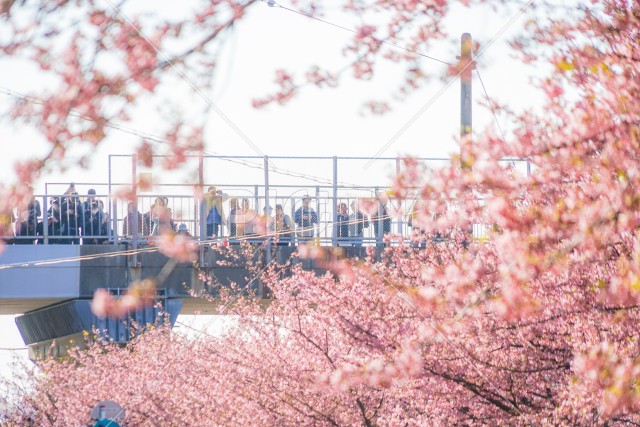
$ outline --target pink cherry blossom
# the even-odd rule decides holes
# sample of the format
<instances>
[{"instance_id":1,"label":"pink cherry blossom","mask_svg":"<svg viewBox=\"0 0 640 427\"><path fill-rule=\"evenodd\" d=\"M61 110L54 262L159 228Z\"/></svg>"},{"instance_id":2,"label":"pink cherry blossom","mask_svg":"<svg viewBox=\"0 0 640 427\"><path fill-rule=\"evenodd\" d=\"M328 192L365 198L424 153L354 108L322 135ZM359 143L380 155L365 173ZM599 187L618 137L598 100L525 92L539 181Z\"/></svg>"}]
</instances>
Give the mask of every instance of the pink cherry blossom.
<instances>
[{"instance_id":1,"label":"pink cherry blossom","mask_svg":"<svg viewBox=\"0 0 640 427\"><path fill-rule=\"evenodd\" d=\"M162 253L168 257L172 258L179 262L194 262L197 258L197 247L192 237L174 233L171 231L167 231L159 236L157 240L157 244L160 251Z\"/></svg>"},{"instance_id":2,"label":"pink cherry blossom","mask_svg":"<svg viewBox=\"0 0 640 427\"><path fill-rule=\"evenodd\" d=\"M111 312L111 306L115 303L115 299L107 290L103 289L97 289L94 295L91 305L92 312L97 316L103 318L108 316Z\"/></svg>"}]
</instances>

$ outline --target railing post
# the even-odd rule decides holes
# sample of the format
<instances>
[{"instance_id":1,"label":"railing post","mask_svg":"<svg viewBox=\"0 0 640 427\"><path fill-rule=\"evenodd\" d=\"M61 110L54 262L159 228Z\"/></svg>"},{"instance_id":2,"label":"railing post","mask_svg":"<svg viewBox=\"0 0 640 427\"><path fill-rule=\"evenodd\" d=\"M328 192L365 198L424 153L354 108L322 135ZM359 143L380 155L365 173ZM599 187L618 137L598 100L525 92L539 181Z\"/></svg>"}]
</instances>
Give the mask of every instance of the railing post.
<instances>
[{"instance_id":1,"label":"railing post","mask_svg":"<svg viewBox=\"0 0 640 427\"><path fill-rule=\"evenodd\" d=\"M110 230L107 231L111 233L111 236L108 237L113 239L114 244L118 244L117 221L117 206L116 201L112 194L113 194L112 183L112 155L109 155L108 168L108 194L109 203L111 206L111 211L112 213L111 218L112 226Z\"/></svg>"},{"instance_id":2,"label":"railing post","mask_svg":"<svg viewBox=\"0 0 640 427\"><path fill-rule=\"evenodd\" d=\"M332 185L333 195L332 199L333 207L333 225L332 246L337 246L337 232L338 228L337 221L337 164L337 156L333 156L333 176Z\"/></svg>"},{"instance_id":3,"label":"railing post","mask_svg":"<svg viewBox=\"0 0 640 427\"><path fill-rule=\"evenodd\" d=\"M266 246L265 244L266 255L265 259L268 266L271 262L271 237L269 231L269 218L270 212L265 210L265 236ZM270 206L269 183L269 169L268 156L264 155L264 179L265 191L264 189L265 197L265 207ZM263 290L262 281L260 281L260 287L259 291L262 298L263 296Z\"/></svg>"},{"instance_id":4,"label":"railing post","mask_svg":"<svg viewBox=\"0 0 640 427\"><path fill-rule=\"evenodd\" d=\"M402 236L403 234L403 217L399 217L397 225L397 233ZM396 180L397 180L400 174L401 170L401 159L398 157L396 157ZM402 208L402 205L403 201L396 197L399 195L395 195L397 200L400 204L399 208Z\"/></svg>"},{"instance_id":5,"label":"railing post","mask_svg":"<svg viewBox=\"0 0 640 427\"><path fill-rule=\"evenodd\" d=\"M204 260L204 246L202 242L212 237L207 235L206 218L208 216L208 212L206 212L206 208L204 182L204 157L202 152L200 151L198 167L198 183L199 187L195 194L202 194L202 198L199 200L198 217L198 228L199 240L201 243L199 246L199 263L202 267L205 265Z\"/></svg>"},{"instance_id":6,"label":"railing post","mask_svg":"<svg viewBox=\"0 0 640 427\"><path fill-rule=\"evenodd\" d=\"M321 230L320 223L321 225L320 214L320 187L316 185L315 189L316 207L316 214L318 218L317 242L321 245L322 240L320 234ZM314 237L315 235L315 225L311 223L311 227L314 231ZM326 231L326 226L325 229ZM314 239L315 241L315 236Z\"/></svg>"},{"instance_id":7,"label":"railing post","mask_svg":"<svg viewBox=\"0 0 640 427\"><path fill-rule=\"evenodd\" d=\"M47 217L47 221L44 221L44 216L47 211L48 211L46 201L47 203L48 197L48 183L45 183L45 192L44 201L45 203L43 207L43 236L44 236L43 240L43 244L48 244L48 214Z\"/></svg>"},{"instance_id":8,"label":"railing post","mask_svg":"<svg viewBox=\"0 0 640 427\"><path fill-rule=\"evenodd\" d=\"M43 206L42 210L43 220L43 244L48 244L48 231L49 227L48 218L48 211L47 207L48 197L46 192L47 188L45 184L45 194L43 197Z\"/></svg>"},{"instance_id":9,"label":"railing post","mask_svg":"<svg viewBox=\"0 0 640 427\"><path fill-rule=\"evenodd\" d=\"M198 183L199 187L198 191L202 191L203 198L199 202L199 210L198 208L199 216L199 231L200 241L208 239L206 228L206 216L209 214L206 212L206 205L204 197L205 193L204 186L204 158L201 152L199 157L198 174Z\"/></svg>"},{"instance_id":10,"label":"railing post","mask_svg":"<svg viewBox=\"0 0 640 427\"><path fill-rule=\"evenodd\" d=\"M375 196L377 207L376 221L374 233L375 236L376 246L378 246L382 243L384 230L383 223L384 220L383 215L383 211L381 201L379 198L379 188L375 186Z\"/></svg>"},{"instance_id":11,"label":"railing post","mask_svg":"<svg viewBox=\"0 0 640 427\"><path fill-rule=\"evenodd\" d=\"M259 212L259 185L255 184L257 185L254 185L254 203L256 212L260 213Z\"/></svg>"},{"instance_id":12,"label":"railing post","mask_svg":"<svg viewBox=\"0 0 640 427\"><path fill-rule=\"evenodd\" d=\"M134 265L137 265L137 255L135 251L138 246L138 220L137 222L138 214L137 179L137 155L134 154L132 157L132 191L135 198L133 202L133 217L132 232L132 245L134 252Z\"/></svg>"}]
</instances>

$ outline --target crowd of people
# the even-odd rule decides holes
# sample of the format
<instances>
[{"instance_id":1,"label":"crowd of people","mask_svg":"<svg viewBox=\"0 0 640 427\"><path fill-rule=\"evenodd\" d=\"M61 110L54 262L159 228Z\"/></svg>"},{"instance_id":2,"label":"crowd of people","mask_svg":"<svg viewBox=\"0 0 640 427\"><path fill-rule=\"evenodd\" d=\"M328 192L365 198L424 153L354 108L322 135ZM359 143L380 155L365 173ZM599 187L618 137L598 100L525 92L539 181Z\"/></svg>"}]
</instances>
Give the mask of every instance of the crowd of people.
<instances>
[{"instance_id":1,"label":"crowd of people","mask_svg":"<svg viewBox=\"0 0 640 427\"><path fill-rule=\"evenodd\" d=\"M275 204L275 213L271 206L264 206L262 214L251 208L248 198L230 198L220 190L212 186L208 190L205 196L206 208L207 238L218 238L223 225L228 227L231 241L243 239L250 242L258 240L263 241L267 238L272 240L276 245L285 246L297 243L310 243L318 237L317 227L320 222L320 215L311 205L312 198L305 194L301 199L301 205L293 212L293 219L285 212L282 204ZM357 200L352 200L350 214L345 203L340 203L337 207L335 234L339 246L362 246L364 239L364 229L373 224L374 233L378 242L382 242L383 235L391 232L391 219L387 212L386 203L380 201L377 212L369 218L360 210ZM230 210L228 218L225 214L223 204L228 199Z\"/></svg>"},{"instance_id":2,"label":"crowd of people","mask_svg":"<svg viewBox=\"0 0 640 427\"><path fill-rule=\"evenodd\" d=\"M204 195L204 223L207 241L226 237L231 244L245 240L249 242L263 242L267 240L281 246L313 242L319 237L320 214L311 205L312 198L307 195L301 196L299 208L292 212L293 218L285 212L282 204L276 204L274 209L270 206L265 206L260 213L252 208L248 198L231 197L212 185ZM96 197L96 190L90 189L82 201L73 182L61 196L48 197L49 207L44 215L39 201L34 197L25 209L19 210L14 214L15 244L43 244L45 236L49 244L107 244L118 230L113 230L110 215L105 210L103 201ZM376 242L382 242L384 234L391 232L391 219L388 214L386 204L379 199L377 212L369 216L362 212L356 199L349 204L341 202L336 208L333 232L339 246L362 246L365 238L365 229L372 227ZM121 222L121 239L127 240L152 238L166 232L174 232L185 235L191 235L186 224L176 225L167 197L157 196L146 213L139 212L137 204L129 201L125 215ZM228 216L225 211L227 201L229 209ZM223 236L224 227L228 232Z\"/></svg>"},{"instance_id":3,"label":"crowd of people","mask_svg":"<svg viewBox=\"0 0 640 427\"><path fill-rule=\"evenodd\" d=\"M84 244L99 244L108 243L108 229L110 225L109 215L105 211L103 201L96 198L96 192L93 188L89 190L84 201L80 201L80 197L72 182L63 195L49 198L49 205L44 216L40 203L36 198L32 198L26 209L17 213L15 220L15 244L26 244L43 243L43 238L47 236L50 244L80 244L81 238Z\"/></svg>"}]
</instances>

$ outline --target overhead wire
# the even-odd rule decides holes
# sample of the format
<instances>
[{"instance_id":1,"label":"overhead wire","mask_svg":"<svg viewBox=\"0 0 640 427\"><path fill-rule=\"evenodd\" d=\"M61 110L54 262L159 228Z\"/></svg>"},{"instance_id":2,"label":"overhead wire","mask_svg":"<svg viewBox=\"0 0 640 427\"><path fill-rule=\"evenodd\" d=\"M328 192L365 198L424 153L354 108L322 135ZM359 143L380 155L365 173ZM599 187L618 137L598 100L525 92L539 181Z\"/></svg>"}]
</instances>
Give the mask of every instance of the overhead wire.
<instances>
[{"instance_id":1,"label":"overhead wire","mask_svg":"<svg viewBox=\"0 0 640 427\"><path fill-rule=\"evenodd\" d=\"M104 126L151 141L159 143L168 144L167 140L155 135L129 127L109 121L105 121ZM301 172L279 167L272 165L274 168L268 171L281 175L304 179L321 184L333 185L333 180ZM218 160L241 165L251 168L260 170L264 170L264 165L260 163L226 157L222 154L206 150L202 150L203 155L214 157ZM40 99L14 91L4 87L0 87L0 92L18 99L40 105L45 103ZM95 120L78 112L71 110L68 115L89 121L95 122ZM338 180L337 183L344 187L359 188L363 186L342 180Z\"/></svg>"},{"instance_id":2,"label":"overhead wire","mask_svg":"<svg viewBox=\"0 0 640 427\"><path fill-rule=\"evenodd\" d=\"M150 41L146 38L136 26L114 5L109 0L105 0L112 8L115 12L119 15L168 63L192 88L211 107L250 145L261 155L264 156L260 150L218 109L172 62L168 60L164 54ZM266 3L271 7L275 7L304 16L352 33L357 33L354 30L297 10L286 7L272 0L260 0ZM272 172L287 176L305 179L323 184L333 184L332 180L312 175L280 168L273 165ZM139 131L109 122L107 122L105 126L138 136L156 142L162 142L167 143L167 141L147 133ZM398 45L383 39L375 38L378 42L445 64L450 65L450 63L428 55ZM0 88L0 92L24 99L39 104L44 104L41 100L23 95L5 88ZM262 170L263 166L258 164L250 165L249 162L232 159L223 159L223 160ZM94 121L94 119L73 111L70 115L90 121ZM342 185L348 185L354 187L359 187L355 184L342 181L338 181ZM351 67L346 65L340 72ZM205 152L203 154L212 155L217 155Z\"/></svg>"},{"instance_id":3,"label":"overhead wire","mask_svg":"<svg viewBox=\"0 0 640 427\"><path fill-rule=\"evenodd\" d=\"M478 69L476 69L476 74L477 74L482 87L486 98L489 104L489 105L497 126L504 142L506 142L506 139L504 133L497 117L496 111L495 111L492 100L489 96L485 86Z\"/></svg>"},{"instance_id":4,"label":"overhead wire","mask_svg":"<svg viewBox=\"0 0 640 427\"><path fill-rule=\"evenodd\" d=\"M104 0L114 11L118 15L165 61L205 102L213 110L242 138L255 152L264 157L264 154L242 130L193 83L157 46L143 34L141 30L110 0Z\"/></svg>"},{"instance_id":5,"label":"overhead wire","mask_svg":"<svg viewBox=\"0 0 640 427\"><path fill-rule=\"evenodd\" d=\"M355 34L358 33L354 30L334 23L303 12L280 5L273 0L261 0L271 7L277 7L329 25ZM384 44L436 61L448 65L452 65L452 64L434 57L422 53L399 45L391 42L387 39L373 37L373 39L382 44ZM357 56L355 60L343 66L335 72L335 76L339 76L344 72L352 68L354 64L364 59L368 55L368 51ZM305 83L294 84L293 89L299 89L308 85L316 83L307 80Z\"/></svg>"},{"instance_id":6,"label":"overhead wire","mask_svg":"<svg viewBox=\"0 0 640 427\"><path fill-rule=\"evenodd\" d=\"M528 8L535 0L528 0L526 4L518 10L518 12L507 21L489 41L487 44L482 47L474 57L472 62L470 61L455 74L457 75L451 77L443 87L432 97L380 148L369 162L364 166L367 168L377 159L393 144L403 135L405 131L414 124L420 116L432 106L453 83L453 82L471 67L475 67L476 62L475 60L484 54L504 33Z\"/></svg>"},{"instance_id":7,"label":"overhead wire","mask_svg":"<svg viewBox=\"0 0 640 427\"><path fill-rule=\"evenodd\" d=\"M270 6L280 8L335 27L353 33L357 32L354 30L297 10L286 7L272 0L261 0ZM288 176L305 179L319 183L326 184L332 184L333 180L320 178L321 177L275 167L272 172ZM153 135L119 125L107 121L106 126L153 141L166 143L167 141ZM380 42L445 64L451 65L450 63L389 42L385 40L377 39ZM41 104L44 102L33 97L29 97L4 88L0 88L1 92L36 103ZM258 169L263 169L262 165L234 159L222 159L222 160ZM109 0L106 0L113 9L146 40L144 36ZM179 74L206 101L210 102L183 74L176 68L174 64L170 64ZM71 111L70 115L87 120L93 121L91 118L76 112ZM147 40L160 56L165 57L151 42ZM357 188L357 185L340 181L342 185L346 184ZM204 151L203 153L207 155L217 155ZM245 139L241 132L238 134Z\"/></svg>"},{"instance_id":8,"label":"overhead wire","mask_svg":"<svg viewBox=\"0 0 640 427\"><path fill-rule=\"evenodd\" d=\"M273 0L260 0L266 3L270 7L276 7L308 18L334 27L354 34L358 34L356 30L335 23L304 12L287 7L280 4ZM383 39L373 37L374 40L380 43L388 45L431 60L447 65L453 65L453 64L435 57L427 55L421 52L401 46Z\"/></svg>"},{"instance_id":9,"label":"overhead wire","mask_svg":"<svg viewBox=\"0 0 640 427\"><path fill-rule=\"evenodd\" d=\"M104 126L151 141L159 143L168 144L167 140L152 134L115 123L109 121L105 121ZM315 182L319 184L333 184L332 180L323 178L318 176L282 168L272 164L271 172L286 176L300 178ZM256 169L264 170L264 165L259 163L246 160L228 158L219 153L204 150L201 152L205 155L214 157L219 160L227 162L241 165ZM28 95L22 94L7 88L0 87L0 92L18 99L40 105L45 104L42 100ZM76 111L71 110L68 115L88 121L95 122L95 120ZM358 187L357 184L342 181L337 181L340 185L345 186Z\"/></svg>"}]
</instances>

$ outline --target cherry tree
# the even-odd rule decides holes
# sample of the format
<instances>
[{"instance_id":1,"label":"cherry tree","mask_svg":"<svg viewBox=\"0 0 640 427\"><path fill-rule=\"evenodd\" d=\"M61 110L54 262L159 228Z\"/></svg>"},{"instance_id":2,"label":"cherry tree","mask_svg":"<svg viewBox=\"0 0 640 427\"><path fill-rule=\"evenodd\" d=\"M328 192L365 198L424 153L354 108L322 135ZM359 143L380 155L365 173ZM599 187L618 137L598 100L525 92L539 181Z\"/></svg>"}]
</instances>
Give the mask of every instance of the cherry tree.
<instances>
[{"instance_id":1,"label":"cherry tree","mask_svg":"<svg viewBox=\"0 0 640 427\"><path fill-rule=\"evenodd\" d=\"M277 266L269 269L260 277L274 296L267 308L233 287L220 290L225 311L235 322L220 336L201 335L191 340L162 328L143 334L124 349L99 341L65 362L43 361L41 372L30 377L28 390L19 390L11 398L18 402L6 420L29 424L82 424L95 398L124 401L131 425L160 423L370 425L416 424L575 425L640 423L638 316L640 284L638 128L640 6L634 1L603 0L552 19L530 20L530 34L512 43L524 60L553 66L548 76L540 80L547 99L542 113L528 112L515 118L518 126L508 141L489 132L476 139L447 166L435 171L424 171L418 162L407 161L393 189L399 198L407 187L420 186L414 243L427 242L424 249L402 244L385 248L381 260L344 261L336 252L300 247L300 255L323 261L330 272L322 277L294 268L291 276L283 279ZM362 29L356 34L356 46L377 55L382 44L373 31ZM515 157L528 159L535 167L525 175L499 161ZM415 12L422 2L388 2L379 7ZM284 101L297 86L282 72L279 79L285 89ZM484 223L487 238L474 240L467 230ZM441 1L428 10L446 12L446 1ZM427 31L427 40L438 34L437 29ZM410 17L400 23L402 28L412 22ZM354 67L367 71L359 60Z\"/></svg>"}]
</instances>

